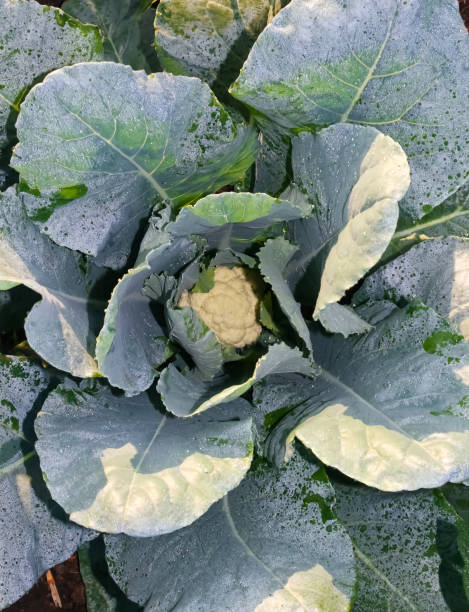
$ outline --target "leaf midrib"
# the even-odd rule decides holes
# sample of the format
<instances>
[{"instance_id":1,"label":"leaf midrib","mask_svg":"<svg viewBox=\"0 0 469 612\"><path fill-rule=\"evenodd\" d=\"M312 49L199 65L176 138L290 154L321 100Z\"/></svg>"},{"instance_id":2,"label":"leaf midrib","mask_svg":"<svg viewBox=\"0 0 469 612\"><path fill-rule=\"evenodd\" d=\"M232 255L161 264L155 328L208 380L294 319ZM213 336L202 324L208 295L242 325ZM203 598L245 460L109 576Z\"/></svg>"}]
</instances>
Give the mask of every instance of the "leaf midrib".
<instances>
[{"instance_id":1,"label":"leaf midrib","mask_svg":"<svg viewBox=\"0 0 469 612\"><path fill-rule=\"evenodd\" d=\"M393 239L401 239L411 235L422 230L435 226L443 224L455 218L462 216L469 216L469 210L458 207L454 212L450 213L439 218L428 222L419 224L404 230L395 233Z\"/></svg>"},{"instance_id":2,"label":"leaf midrib","mask_svg":"<svg viewBox=\"0 0 469 612\"><path fill-rule=\"evenodd\" d=\"M158 425L152 438L145 449L137 465L133 471L131 480L129 486L124 507L123 513L124 521L126 516L129 503L131 499L136 477L141 467L153 444L163 428L167 420L167 416L164 416Z\"/></svg>"},{"instance_id":3,"label":"leaf midrib","mask_svg":"<svg viewBox=\"0 0 469 612\"><path fill-rule=\"evenodd\" d=\"M124 64L124 58L119 52L115 44L108 28L104 24L104 19L101 14L94 1L95 0L86 0L87 5L90 9L96 16L97 21L99 21L98 27L102 29L106 39L108 40L119 63Z\"/></svg>"},{"instance_id":4,"label":"leaf midrib","mask_svg":"<svg viewBox=\"0 0 469 612\"><path fill-rule=\"evenodd\" d=\"M408 605L410 610L414 612L423 612L418 608L409 600L407 596L400 591L374 564L370 558L360 549L352 539L353 547L355 554L380 580L384 582L391 591L395 594L404 602Z\"/></svg>"},{"instance_id":5,"label":"leaf midrib","mask_svg":"<svg viewBox=\"0 0 469 612\"><path fill-rule=\"evenodd\" d=\"M64 109L72 116L74 117L90 130L90 132L101 140L125 159L132 165L134 166L139 174L148 181L163 200L168 200L170 199L164 188L153 178L152 174L148 172L130 156L125 153L110 140L94 129L94 127L77 114L69 109L64 104Z\"/></svg>"},{"instance_id":6,"label":"leaf midrib","mask_svg":"<svg viewBox=\"0 0 469 612\"><path fill-rule=\"evenodd\" d=\"M239 532L234 521L229 505L228 494L223 499L223 511L231 531L234 537L240 544L248 555L256 560L261 566L279 585L281 589L285 589L285 584L277 574L257 555L243 538ZM299 601L293 593L291 593L293 597Z\"/></svg>"},{"instance_id":7,"label":"leaf midrib","mask_svg":"<svg viewBox=\"0 0 469 612\"><path fill-rule=\"evenodd\" d=\"M369 68L366 76L362 84L357 89L356 93L345 112L341 115L340 122L347 122L351 113L361 97L366 87L372 78L378 64L381 59L391 34L398 8L398 3L392 18L389 23L386 35L380 47L373 63Z\"/></svg>"},{"instance_id":8,"label":"leaf midrib","mask_svg":"<svg viewBox=\"0 0 469 612\"><path fill-rule=\"evenodd\" d=\"M0 467L0 479L14 471L23 464L24 464L30 459L36 455L36 451L32 450L17 460L3 467Z\"/></svg>"}]
</instances>

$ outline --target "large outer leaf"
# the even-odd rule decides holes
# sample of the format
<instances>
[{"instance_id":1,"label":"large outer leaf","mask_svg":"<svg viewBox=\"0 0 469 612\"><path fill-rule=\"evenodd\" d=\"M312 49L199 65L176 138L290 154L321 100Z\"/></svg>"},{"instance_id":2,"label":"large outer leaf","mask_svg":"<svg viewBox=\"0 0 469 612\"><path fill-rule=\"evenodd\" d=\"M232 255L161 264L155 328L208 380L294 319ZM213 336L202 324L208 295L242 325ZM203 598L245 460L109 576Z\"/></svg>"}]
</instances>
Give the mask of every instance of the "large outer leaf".
<instances>
[{"instance_id":1,"label":"large outer leaf","mask_svg":"<svg viewBox=\"0 0 469 612\"><path fill-rule=\"evenodd\" d=\"M302 303L313 303L317 295L314 317L326 325L327 329L348 333L350 329L334 311L324 309L334 304L378 261L388 245L396 227L399 212L398 201L406 192L410 179L408 162L400 145L373 128L343 124L324 130L318 135L303 134L293 139L292 165L296 185L312 207L313 216L291 224L290 239L300 245L300 249L289 265L287 274L292 284L298 284L296 293Z\"/></svg>"},{"instance_id":2,"label":"large outer leaf","mask_svg":"<svg viewBox=\"0 0 469 612\"><path fill-rule=\"evenodd\" d=\"M153 25L155 11L151 9L141 10L141 0L86 0L68 0L61 5L64 11L86 23L92 23L100 27L104 38L104 59L131 66L135 69L143 69L150 73L158 67L157 57L152 46L154 34Z\"/></svg>"},{"instance_id":3,"label":"large outer leaf","mask_svg":"<svg viewBox=\"0 0 469 612\"><path fill-rule=\"evenodd\" d=\"M54 72L30 93L23 104L17 126L20 143L15 149L13 165L29 185L51 198L48 204L30 208L29 213L57 243L97 256L100 264L118 267L124 265L140 222L148 217L156 199L172 200L175 205L187 203L241 177L252 162L255 148L255 132L252 128L236 127L205 84L194 78L177 77L163 73L148 76L122 65L104 62L82 64ZM68 203L58 196L68 194Z\"/></svg>"},{"instance_id":4,"label":"large outer leaf","mask_svg":"<svg viewBox=\"0 0 469 612\"><path fill-rule=\"evenodd\" d=\"M26 320L25 326L26 336L31 347L49 363L76 376L89 377L99 371L94 356L96 336L100 326L105 303L90 297L95 287L103 282L104 271L88 263L85 257L55 244L26 216L23 196L10 187L4 194L0 194L0 278L24 284L41 295L43 299L33 307Z\"/></svg>"},{"instance_id":5,"label":"large outer leaf","mask_svg":"<svg viewBox=\"0 0 469 612\"><path fill-rule=\"evenodd\" d=\"M441 315L449 319L453 326L469 341L469 240L450 237L443 239L429 240L419 244L387 265L381 267L365 280L363 285L354 297L354 302L360 304L370 298L380 300L386 298L397 302L402 298L410 300L417 296L427 305L432 307Z\"/></svg>"},{"instance_id":6,"label":"large outer leaf","mask_svg":"<svg viewBox=\"0 0 469 612\"><path fill-rule=\"evenodd\" d=\"M456 535L457 516L438 491L428 491L400 494L387 494L357 485L334 482L337 498L335 509L353 541L358 565L358 591L352 610L356 612L374 612L378 610L386 610L390 612L441 612L452 609L462 611L467 607L451 608L445 601L445 585L440 584L448 549L456 544L450 539ZM460 577L448 586L454 596L457 591L464 596Z\"/></svg>"},{"instance_id":7,"label":"large outer leaf","mask_svg":"<svg viewBox=\"0 0 469 612\"><path fill-rule=\"evenodd\" d=\"M25 0L0 0L0 21L2 25L0 33L0 188L4 187L8 174L8 164L15 139L14 122L25 94L38 78L52 70L72 63L102 59L102 41L97 28L85 25L66 15L59 9L39 6L36 2Z\"/></svg>"},{"instance_id":8,"label":"large outer leaf","mask_svg":"<svg viewBox=\"0 0 469 612\"><path fill-rule=\"evenodd\" d=\"M377 8L376 0L293 0L261 34L232 90L234 96L268 117L284 130L317 129L337 122L348 122L374 126L395 139L402 145L410 160L413 182L402 206L412 217L420 217L425 211L424 206L436 206L459 187L467 178L468 130L467 124L469 39L459 13L457 0L382 0Z\"/></svg>"},{"instance_id":9,"label":"large outer leaf","mask_svg":"<svg viewBox=\"0 0 469 612\"><path fill-rule=\"evenodd\" d=\"M164 271L170 274L175 274L196 255L195 245L187 239L181 239L161 246L151 251L143 263L127 272L115 287L106 311L103 327L97 339L96 356L101 372L108 378L112 385L123 389L130 395L135 395L147 389L154 380L157 367L167 360L171 353L168 349L168 340L152 309L151 300L142 293L145 283L152 273L158 274Z\"/></svg>"},{"instance_id":10,"label":"large outer leaf","mask_svg":"<svg viewBox=\"0 0 469 612\"><path fill-rule=\"evenodd\" d=\"M241 396L248 391L257 382L270 375L294 372L310 376L316 373L310 361L303 356L299 349L293 349L282 343L271 345L267 352L257 361L252 375L240 382L234 382L227 377L216 378L212 383L205 383L196 372L180 368L173 364L164 369L158 381L157 388L168 411L180 417L189 417Z\"/></svg>"},{"instance_id":11,"label":"large outer leaf","mask_svg":"<svg viewBox=\"0 0 469 612\"><path fill-rule=\"evenodd\" d=\"M94 534L68 522L63 512L51 499L43 481L33 446L34 436L31 425L32 419L43 400L49 381L47 373L40 367L19 359L0 356L0 494L1 504L0 527L0 608L11 604L21 597L47 569L67 559L81 543L91 538Z\"/></svg>"},{"instance_id":12,"label":"large outer leaf","mask_svg":"<svg viewBox=\"0 0 469 612\"><path fill-rule=\"evenodd\" d=\"M191 2L184 0L163 0L159 3L155 23L157 52L164 69L177 74L185 74L198 77L212 86L217 94L223 94L238 75L253 43L266 24L273 7L272 0L241 0L234 3L229 0L195 0Z\"/></svg>"},{"instance_id":13,"label":"large outer leaf","mask_svg":"<svg viewBox=\"0 0 469 612\"><path fill-rule=\"evenodd\" d=\"M269 612L277 610L320 610L324 612L346 612L349 608L354 587L354 572L350 542L331 509L334 500L331 487L324 471L315 464L296 455L289 464L279 469L270 467L260 461L239 487L230 493L192 526L167 536L141 540L119 536L105 536L109 567L114 578L133 600L146 605L146 611L209 612L219 610Z\"/></svg>"},{"instance_id":14,"label":"large outer leaf","mask_svg":"<svg viewBox=\"0 0 469 612\"><path fill-rule=\"evenodd\" d=\"M285 442L296 436L323 461L365 484L387 491L437 487L448 481L459 482L467 480L469 475L469 421L468 394L469 348L461 336L455 334L447 322L430 309L417 302L401 310L396 308L385 318L376 323L375 329L364 337L345 340L316 333L312 337L316 360L323 368L323 373L312 381L309 396L295 385L290 392L276 393L274 381L264 388L262 403L271 403L270 410L284 409L287 413L274 430L269 441L270 454L281 460L285 454ZM365 308L359 312L368 319Z\"/></svg>"},{"instance_id":15,"label":"large outer leaf","mask_svg":"<svg viewBox=\"0 0 469 612\"><path fill-rule=\"evenodd\" d=\"M249 468L252 459L253 439L250 419L226 420L229 415L217 421L217 414L211 413L211 420L197 419L185 421L166 416L158 408L159 402L146 394L130 399L115 394L103 385L79 388L71 381L50 394L36 420L37 446L42 468L46 474L49 489L56 500L69 512L74 522L103 531L141 536L152 536L170 532L192 523L229 490L237 486ZM239 415L235 405L232 413L235 418ZM243 401L241 410L246 411Z\"/></svg>"},{"instance_id":16,"label":"large outer leaf","mask_svg":"<svg viewBox=\"0 0 469 612\"><path fill-rule=\"evenodd\" d=\"M180 212L176 220L168 225L165 229L174 236L183 237L193 234L203 235L210 246L219 250L230 248L242 252L251 247L256 242L262 242L268 237L280 233L286 221L291 221L301 218L304 213L298 207L287 202L273 198L265 194L235 193L222 193L205 197L192 206L186 206Z\"/></svg>"}]
</instances>

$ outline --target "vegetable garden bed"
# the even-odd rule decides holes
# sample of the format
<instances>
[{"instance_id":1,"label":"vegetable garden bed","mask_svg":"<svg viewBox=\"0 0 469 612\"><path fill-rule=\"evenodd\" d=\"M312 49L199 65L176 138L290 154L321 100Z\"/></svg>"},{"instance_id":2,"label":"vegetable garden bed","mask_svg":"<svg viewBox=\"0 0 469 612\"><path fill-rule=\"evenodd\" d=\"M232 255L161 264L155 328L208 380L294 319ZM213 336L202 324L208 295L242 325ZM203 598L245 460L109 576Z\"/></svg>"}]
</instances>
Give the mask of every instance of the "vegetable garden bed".
<instances>
[{"instance_id":1,"label":"vegetable garden bed","mask_svg":"<svg viewBox=\"0 0 469 612\"><path fill-rule=\"evenodd\" d=\"M193 0L69 0L58 2L0 0L0 452L0 606L14 612L35 610L256 611L469 611L469 191L469 74L468 1L447 0L361 0Z\"/></svg>"}]
</instances>

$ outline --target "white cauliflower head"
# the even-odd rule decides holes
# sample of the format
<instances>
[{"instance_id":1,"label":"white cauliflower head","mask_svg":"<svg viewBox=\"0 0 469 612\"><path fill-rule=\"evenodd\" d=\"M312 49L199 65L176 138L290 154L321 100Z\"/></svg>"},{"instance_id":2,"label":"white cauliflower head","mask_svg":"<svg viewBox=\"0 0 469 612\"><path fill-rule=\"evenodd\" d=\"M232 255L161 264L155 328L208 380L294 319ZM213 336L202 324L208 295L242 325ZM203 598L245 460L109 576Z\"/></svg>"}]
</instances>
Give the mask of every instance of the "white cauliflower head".
<instances>
[{"instance_id":1,"label":"white cauliflower head","mask_svg":"<svg viewBox=\"0 0 469 612\"><path fill-rule=\"evenodd\" d=\"M190 293L186 291L182 294L178 306L183 307L190 306L202 320L216 335L219 342L241 348L255 342L261 333L261 327L257 320L259 301L244 269L238 266L231 268L220 266L214 269L214 285L208 293Z\"/></svg>"}]
</instances>

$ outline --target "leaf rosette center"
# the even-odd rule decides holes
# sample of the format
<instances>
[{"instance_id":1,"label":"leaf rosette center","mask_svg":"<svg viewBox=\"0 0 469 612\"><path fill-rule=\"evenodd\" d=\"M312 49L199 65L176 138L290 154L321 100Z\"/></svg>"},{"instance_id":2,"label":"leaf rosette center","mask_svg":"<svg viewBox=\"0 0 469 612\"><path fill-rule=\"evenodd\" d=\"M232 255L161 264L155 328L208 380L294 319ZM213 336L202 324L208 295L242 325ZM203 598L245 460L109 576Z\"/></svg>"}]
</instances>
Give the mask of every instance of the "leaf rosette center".
<instances>
[{"instance_id":1,"label":"leaf rosette center","mask_svg":"<svg viewBox=\"0 0 469 612\"><path fill-rule=\"evenodd\" d=\"M215 334L219 342L233 346L237 348L242 348L255 342L261 333L261 326L258 322L259 301L253 281L245 269L238 266L231 268L224 266L219 266L214 269L214 280L213 287L206 293L184 291L178 303L179 307L191 307L203 321Z\"/></svg>"}]
</instances>

